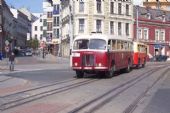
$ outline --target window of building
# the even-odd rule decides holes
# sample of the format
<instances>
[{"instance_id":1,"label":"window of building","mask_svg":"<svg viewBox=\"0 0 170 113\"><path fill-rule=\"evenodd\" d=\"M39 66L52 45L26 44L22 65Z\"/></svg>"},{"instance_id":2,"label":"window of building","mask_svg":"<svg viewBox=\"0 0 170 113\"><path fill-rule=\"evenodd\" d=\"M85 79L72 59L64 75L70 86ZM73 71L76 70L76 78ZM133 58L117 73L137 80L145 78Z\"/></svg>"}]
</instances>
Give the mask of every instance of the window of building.
<instances>
[{"instance_id":1,"label":"window of building","mask_svg":"<svg viewBox=\"0 0 170 113\"><path fill-rule=\"evenodd\" d=\"M121 15L122 13L122 4L120 3L118 3L118 14Z\"/></svg>"},{"instance_id":2,"label":"window of building","mask_svg":"<svg viewBox=\"0 0 170 113\"><path fill-rule=\"evenodd\" d=\"M155 30L155 40L159 40L159 30Z\"/></svg>"},{"instance_id":3,"label":"window of building","mask_svg":"<svg viewBox=\"0 0 170 113\"><path fill-rule=\"evenodd\" d=\"M60 5L58 3L57 5L57 11L61 10L60 9Z\"/></svg>"},{"instance_id":4,"label":"window of building","mask_svg":"<svg viewBox=\"0 0 170 113\"><path fill-rule=\"evenodd\" d=\"M43 36L41 33L40 38L41 41L43 37Z\"/></svg>"},{"instance_id":5,"label":"window of building","mask_svg":"<svg viewBox=\"0 0 170 113\"><path fill-rule=\"evenodd\" d=\"M37 39L37 34L35 34L34 38Z\"/></svg>"},{"instance_id":6,"label":"window of building","mask_svg":"<svg viewBox=\"0 0 170 113\"><path fill-rule=\"evenodd\" d=\"M59 17L57 17L57 26L59 26L60 22Z\"/></svg>"},{"instance_id":7,"label":"window of building","mask_svg":"<svg viewBox=\"0 0 170 113\"><path fill-rule=\"evenodd\" d=\"M47 25L47 29L48 31L52 31L52 22L48 22Z\"/></svg>"},{"instance_id":8,"label":"window of building","mask_svg":"<svg viewBox=\"0 0 170 113\"><path fill-rule=\"evenodd\" d=\"M114 34L114 22L112 21L110 21L110 34Z\"/></svg>"},{"instance_id":9,"label":"window of building","mask_svg":"<svg viewBox=\"0 0 170 113\"><path fill-rule=\"evenodd\" d=\"M113 14L114 14L114 2L110 2L110 13Z\"/></svg>"},{"instance_id":10,"label":"window of building","mask_svg":"<svg viewBox=\"0 0 170 113\"><path fill-rule=\"evenodd\" d=\"M122 35L122 26L121 22L118 22L118 35Z\"/></svg>"},{"instance_id":11,"label":"window of building","mask_svg":"<svg viewBox=\"0 0 170 113\"><path fill-rule=\"evenodd\" d=\"M42 22L42 19L40 19L40 22Z\"/></svg>"},{"instance_id":12,"label":"window of building","mask_svg":"<svg viewBox=\"0 0 170 113\"><path fill-rule=\"evenodd\" d=\"M97 9L97 13L101 13L102 12L101 9L101 0L96 0L97 5L96 3Z\"/></svg>"},{"instance_id":13,"label":"window of building","mask_svg":"<svg viewBox=\"0 0 170 113\"><path fill-rule=\"evenodd\" d=\"M129 6L130 5L126 4L126 14L128 17L129 13Z\"/></svg>"},{"instance_id":14,"label":"window of building","mask_svg":"<svg viewBox=\"0 0 170 113\"><path fill-rule=\"evenodd\" d=\"M142 39L142 29L139 28L138 31L138 37L136 38L141 39Z\"/></svg>"},{"instance_id":15,"label":"window of building","mask_svg":"<svg viewBox=\"0 0 170 113\"><path fill-rule=\"evenodd\" d=\"M84 3L85 2L81 1L79 3L79 12L84 12Z\"/></svg>"},{"instance_id":16,"label":"window of building","mask_svg":"<svg viewBox=\"0 0 170 113\"><path fill-rule=\"evenodd\" d=\"M43 26L42 27L41 25L40 30L43 31Z\"/></svg>"},{"instance_id":17,"label":"window of building","mask_svg":"<svg viewBox=\"0 0 170 113\"><path fill-rule=\"evenodd\" d=\"M57 17L54 17L53 20L53 26L57 26Z\"/></svg>"},{"instance_id":18,"label":"window of building","mask_svg":"<svg viewBox=\"0 0 170 113\"><path fill-rule=\"evenodd\" d=\"M161 29L160 34L159 40L164 41L165 39L165 32L166 31L162 30Z\"/></svg>"},{"instance_id":19,"label":"window of building","mask_svg":"<svg viewBox=\"0 0 170 113\"><path fill-rule=\"evenodd\" d=\"M35 31L37 31L37 26L35 26Z\"/></svg>"},{"instance_id":20,"label":"window of building","mask_svg":"<svg viewBox=\"0 0 170 113\"><path fill-rule=\"evenodd\" d=\"M148 29L144 29L143 32L144 34L143 37L144 35L143 39L148 39Z\"/></svg>"},{"instance_id":21,"label":"window of building","mask_svg":"<svg viewBox=\"0 0 170 113\"><path fill-rule=\"evenodd\" d=\"M96 32L101 32L101 20L96 20Z\"/></svg>"},{"instance_id":22,"label":"window of building","mask_svg":"<svg viewBox=\"0 0 170 113\"><path fill-rule=\"evenodd\" d=\"M47 26L47 19L44 19L43 22L43 26Z\"/></svg>"},{"instance_id":23,"label":"window of building","mask_svg":"<svg viewBox=\"0 0 170 113\"><path fill-rule=\"evenodd\" d=\"M60 34L59 29L57 29L57 38L59 38Z\"/></svg>"},{"instance_id":24,"label":"window of building","mask_svg":"<svg viewBox=\"0 0 170 113\"><path fill-rule=\"evenodd\" d=\"M84 19L79 19L79 32L84 32Z\"/></svg>"},{"instance_id":25,"label":"window of building","mask_svg":"<svg viewBox=\"0 0 170 113\"><path fill-rule=\"evenodd\" d=\"M52 12L47 12L47 18L52 18Z\"/></svg>"},{"instance_id":26,"label":"window of building","mask_svg":"<svg viewBox=\"0 0 170 113\"><path fill-rule=\"evenodd\" d=\"M125 27L126 35L129 36L129 23L126 23Z\"/></svg>"}]
</instances>

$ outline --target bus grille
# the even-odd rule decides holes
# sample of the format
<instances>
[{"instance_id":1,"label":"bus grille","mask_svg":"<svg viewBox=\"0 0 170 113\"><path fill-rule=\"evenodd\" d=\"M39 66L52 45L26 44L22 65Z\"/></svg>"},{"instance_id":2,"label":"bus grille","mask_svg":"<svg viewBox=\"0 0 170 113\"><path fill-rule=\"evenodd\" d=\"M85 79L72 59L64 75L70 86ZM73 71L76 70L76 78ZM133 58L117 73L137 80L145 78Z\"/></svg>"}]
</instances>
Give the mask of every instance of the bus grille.
<instances>
[{"instance_id":1,"label":"bus grille","mask_svg":"<svg viewBox=\"0 0 170 113\"><path fill-rule=\"evenodd\" d=\"M83 55L82 60L82 66L94 66L95 64L94 60L95 61L94 55L88 55L90 54L86 55Z\"/></svg>"}]
</instances>

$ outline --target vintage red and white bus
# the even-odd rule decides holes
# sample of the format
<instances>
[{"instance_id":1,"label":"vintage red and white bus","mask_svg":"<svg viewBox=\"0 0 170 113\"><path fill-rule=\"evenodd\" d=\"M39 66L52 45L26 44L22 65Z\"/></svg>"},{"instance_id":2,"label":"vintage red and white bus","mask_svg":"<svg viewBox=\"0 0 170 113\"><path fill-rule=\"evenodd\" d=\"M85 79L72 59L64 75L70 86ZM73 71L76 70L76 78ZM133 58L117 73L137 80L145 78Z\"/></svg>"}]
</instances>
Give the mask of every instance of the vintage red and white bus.
<instances>
[{"instance_id":1,"label":"vintage red and white bus","mask_svg":"<svg viewBox=\"0 0 170 113\"><path fill-rule=\"evenodd\" d=\"M111 77L113 76L115 71L117 71L121 69L125 69L128 73L130 70L132 65L133 59L133 45L132 41L128 39L119 38L113 37L115 36L110 36L99 34L94 34L90 35L84 35L78 36L74 39L73 43L72 54L72 69L76 71L77 78L82 78L84 75L84 73L91 73L104 72L105 75L110 78Z\"/></svg>"},{"instance_id":2,"label":"vintage red and white bus","mask_svg":"<svg viewBox=\"0 0 170 113\"><path fill-rule=\"evenodd\" d=\"M133 65L137 67L138 69L140 66L144 67L146 63L147 57L147 47L149 47L145 44L140 42L133 42L134 55L133 56Z\"/></svg>"}]
</instances>

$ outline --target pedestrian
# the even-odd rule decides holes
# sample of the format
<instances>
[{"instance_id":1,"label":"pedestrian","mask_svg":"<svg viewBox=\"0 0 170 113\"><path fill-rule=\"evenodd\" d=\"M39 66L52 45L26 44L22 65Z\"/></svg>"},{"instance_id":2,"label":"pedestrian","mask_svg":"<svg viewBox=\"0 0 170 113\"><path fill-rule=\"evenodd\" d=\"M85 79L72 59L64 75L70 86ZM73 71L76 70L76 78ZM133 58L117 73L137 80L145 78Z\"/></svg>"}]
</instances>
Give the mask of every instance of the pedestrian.
<instances>
[{"instance_id":1,"label":"pedestrian","mask_svg":"<svg viewBox=\"0 0 170 113\"><path fill-rule=\"evenodd\" d=\"M15 56L14 52L11 52L10 56L9 54L9 67L10 71L14 71L14 66Z\"/></svg>"}]
</instances>

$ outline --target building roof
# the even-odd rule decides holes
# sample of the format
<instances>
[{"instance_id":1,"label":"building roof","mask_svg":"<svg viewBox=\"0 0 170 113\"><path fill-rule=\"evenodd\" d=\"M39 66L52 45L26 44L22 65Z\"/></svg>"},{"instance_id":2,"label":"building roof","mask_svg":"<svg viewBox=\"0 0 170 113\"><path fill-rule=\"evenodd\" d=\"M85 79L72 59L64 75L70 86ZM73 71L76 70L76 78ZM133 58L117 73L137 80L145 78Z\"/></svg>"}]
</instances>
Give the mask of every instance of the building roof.
<instances>
[{"instance_id":1,"label":"building roof","mask_svg":"<svg viewBox=\"0 0 170 113\"><path fill-rule=\"evenodd\" d=\"M157 9L154 9L147 7L134 6L134 17L136 18L137 11L136 13L138 7L139 9L139 18L142 19L150 20L155 21L159 21L170 22L170 11L166 11Z\"/></svg>"}]
</instances>

